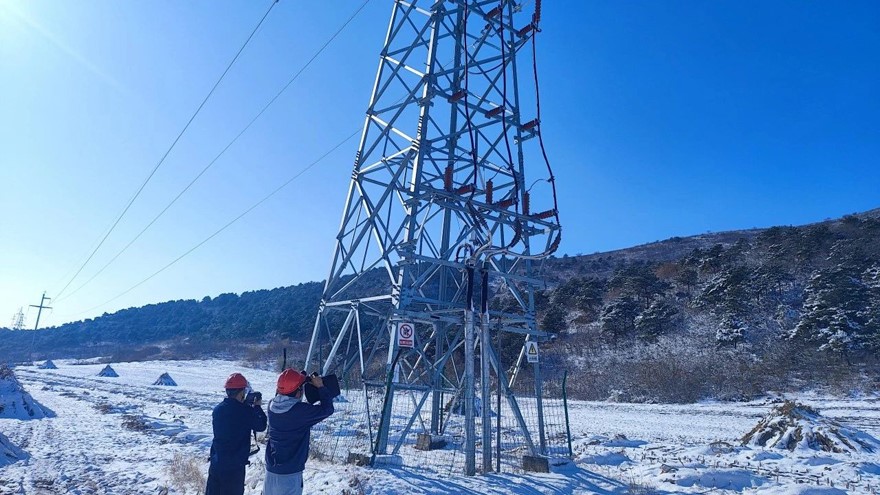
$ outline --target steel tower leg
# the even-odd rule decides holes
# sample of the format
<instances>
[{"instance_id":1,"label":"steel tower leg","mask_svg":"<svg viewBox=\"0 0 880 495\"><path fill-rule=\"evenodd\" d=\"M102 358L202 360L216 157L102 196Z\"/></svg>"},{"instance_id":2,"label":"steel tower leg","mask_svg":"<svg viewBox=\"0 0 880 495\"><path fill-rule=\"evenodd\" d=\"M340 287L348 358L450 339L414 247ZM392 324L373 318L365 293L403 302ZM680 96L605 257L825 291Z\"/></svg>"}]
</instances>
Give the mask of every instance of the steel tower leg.
<instances>
[{"instance_id":1,"label":"steel tower leg","mask_svg":"<svg viewBox=\"0 0 880 495\"><path fill-rule=\"evenodd\" d=\"M465 474L472 477L475 473L475 448L476 444L474 407L475 391L474 369L475 351L475 336L473 304L474 269L471 265L466 268L467 274L467 300L465 312L465 380L464 384L465 436Z\"/></svg>"},{"instance_id":2,"label":"steel tower leg","mask_svg":"<svg viewBox=\"0 0 880 495\"><path fill-rule=\"evenodd\" d=\"M480 357L481 369L481 411L482 433L482 473L488 473L492 471L492 461L491 436L492 428L490 416L491 407L490 394L490 357L491 339L489 327L488 297L489 291L489 284L488 270L484 267L481 271L481 324L480 345L481 353Z\"/></svg>"}]
</instances>

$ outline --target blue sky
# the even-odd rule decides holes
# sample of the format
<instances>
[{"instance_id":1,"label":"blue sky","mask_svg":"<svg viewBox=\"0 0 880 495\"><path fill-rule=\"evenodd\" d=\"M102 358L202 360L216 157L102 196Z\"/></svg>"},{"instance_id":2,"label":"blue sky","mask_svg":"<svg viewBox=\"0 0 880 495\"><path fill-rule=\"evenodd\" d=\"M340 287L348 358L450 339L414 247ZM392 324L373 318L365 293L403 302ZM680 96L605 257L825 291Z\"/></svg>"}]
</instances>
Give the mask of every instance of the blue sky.
<instances>
[{"instance_id":1,"label":"blue sky","mask_svg":"<svg viewBox=\"0 0 880 495\"><path fill-rule=\"evenodd\" d=\"M591 253L710 231L808 223L880 206L880 2L722 1L555 1L545 3L538 45L544 136L559 184L560 208L565 231L562 253ZM361 126L391 8L391 0L374 0L245 135L137 242L83 289L69 295L126 245L242 128L359 6L361 1L280 1L217 91L107 241L40 323L52 325L142 304L290 285L326 277L356 147L353 139L250 214L164 272L109 304L101 306L193 247ZM269 1L120 2L107 0L0 0L0 258L0 327L7 324L18 307L37 303L44 289L52 298L68 281L152 169L268 7Z\"/></svg>"}]
</instances>

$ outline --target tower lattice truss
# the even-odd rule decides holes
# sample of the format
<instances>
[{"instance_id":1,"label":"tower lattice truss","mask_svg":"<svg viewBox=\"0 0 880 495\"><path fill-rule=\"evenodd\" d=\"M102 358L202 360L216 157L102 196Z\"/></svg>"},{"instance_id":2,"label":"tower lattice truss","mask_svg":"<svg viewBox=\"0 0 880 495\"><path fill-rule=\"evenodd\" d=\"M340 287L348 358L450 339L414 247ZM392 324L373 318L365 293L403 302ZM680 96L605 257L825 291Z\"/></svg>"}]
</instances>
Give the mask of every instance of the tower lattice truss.
<instances>
[{"instance_id":1,"label":"tower lattice truss","mask_svg":"<svg viewBox=\"0 0 880 495\"><path fill-rule=\"evenodd\" d=\"M526 12L514 1L395 1L361 136L331 264L306 361L307 368L339 375L347 385L363 388L369 434L369 454L395 453L417 433L442 435L449 401L463 398L469 423L479 423L472 399L500 391L522 434L524 445L533 455L542 455L541 383L540 368L522 358L528 342L540 342L548 336L536 326L534 304L536 263L556 250L561 236L552 175L541 142L534 42L541 11ZM516 378L525 369L538 402L539 428L527 425L519 409ZM403 392L408 395L410 419L400 426L391 411ZM499 352L498 343L516 339L518 352ZM474 427L465 425L468 444L474 443ZM470 445L468 472L472 475L474 447ZM490 295L505 304L486 307ZM483 445L489 441L483 416Z\"/></svg>"}]
</instances>

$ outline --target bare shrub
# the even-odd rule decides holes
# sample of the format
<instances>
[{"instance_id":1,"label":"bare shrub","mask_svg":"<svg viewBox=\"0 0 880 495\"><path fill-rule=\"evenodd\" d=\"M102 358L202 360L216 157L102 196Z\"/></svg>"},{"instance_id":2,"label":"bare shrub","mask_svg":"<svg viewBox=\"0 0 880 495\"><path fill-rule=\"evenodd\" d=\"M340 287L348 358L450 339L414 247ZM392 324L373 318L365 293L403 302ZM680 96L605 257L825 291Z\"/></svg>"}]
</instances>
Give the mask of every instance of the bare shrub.
<instances>
[{"instance_id":1,"label":"bare shrub","mask_svg":"<svg viewBox=\"0 0 880 495\"><path fill-rule=\"evenodd\" d=\"M651 485L644 482L632 480L627 485L626 494L631 495L652 495L660 493L655 487Z\"/></svg>"},{"instance_id":2,"label":"bare shrub","mask_svg":"<svg viewBox=\"0 0 880 495\"><path fill-rule=\"evenodd\" d=\"M647 402L688 403L711 397L726 400L745 400L761 394L784 381L785 372L768 370L769 361L758 359L746 345L736 349L719 349L710 341L693 335L677 336L662 336L654 343L631 341L626 347L591 340L581 335L573 335L570 342L548 361L565 365L577 364L568 384L568 395L573 398L592 400L608 399L625 402Z\"/></svg>"},{"instance_id":3,"label":"bare shrub","mask_svg":"<svg viewBox=\"0 0 880 495\"><path fill-rule=\"evenodd\" d=\"M153 345L138 347L127 347L116 349L111 356L103 358L99 361L103 363L126 362L137 362L150 360L159 358L163 351L160 347Z\"/></svg>"},{"instance_id":4,"label":"bare shrub","mask_svg":"<svg viewBox=\"0 0 880 495\"><path fill-rule=\"evenodd\" d=\"M1 367L0 365L0 378L8 378L13 377L15 376L13 371L10 367L6 365L2 365Z\"/></svg>"},{"instance_id":5,"label":"bare shrub","mask_svg":"<svg viewBox=\"0 0 880 495\"><path fill-rule=\"evenodd\" d=\"M253 346L246 349L241 357L242 364L255 368L268 370L274 368L273 364L280 352L276 352L273 345L267 345L263 346Z\"/></svg>"},{"instance_id":6,"label":"bare shrub","mask_svg":"<svg viewBox=\"0 0 880 495\"><path fill-rule=\"evenodd\" d=\"M352 474L348 481L348 488L343 489L341 493L343 495L365 495L366 492L362 482L358 475Z\"/></svg>"},{"instance_id":7,"label":"bare shrub","mask_svg":"<svg viewBox=\"0 0 880 495\"><path fill-rule=\"evenodd\" d=\"M52 478L47 478L39 477L32 480L33 487L40 489L49 491L51 494L55 489L55 484L56 480Z\"/></svg>"},{"instance_id":8,"label":"bare shrub","mask_svg":"<svg viewBox=\"0 0 880 495\"><path fill-rule=\"evenodd\" d=\"M102 414L107 414L111 412L113 408L109 403L104 402L100 403L99 403L94 406L96 410Z\"/></svg>"},{"instance_id":9,"label":"bare shrub","mask_svg":"<svg viewBox=\"0 0 880 495\"><path fill-rule=\"evenodd\" d=\"M298 363L303 361L306 353L308 344L303 342L294 342L282 340L263 345L251 345L246 347L241 353L242 364L255 368L273 371L283 371L284 365L288 367L292 367L294 363ZM283 352L286 347L287 351L287 360L284 364L283 356Z\"/></svg>"},{"instance_id":10,"label":"bare shrub","mask_svg":"<svg viewBox=\"0 0 880 495\"><path fill-rule=\"evenodd\" d=\"M169 466L168 475L172 486L183 493L192 493L198 495L202 494L206 485L206 479L199 461L195 458L187 457L180 453L176 453L173 458Z\"/></svg>"},{"instance_id":11,"label":"bare shrub","mask_svg":"<svg viewBox=\"0 0 880 495\"><path fill-rule=\"evenodd\" d=\"M235 354L238 348L237 344L218 340L189 338L185 338L166 343L161 358L171 360L203 359L207 356L222 357L230 357Z\"/></svg>"},{"instance_id":12,"label":"bare shrub","mask_svg":"<svg viewBox=\"0 0 880 495\"><path fill-rule=\"evenodd\" d=\"M141 416L128 414L130 415L124 415L122 419L122 426L127 429L135 431L145 432L151 430L152 428Z\"/></svg>"},{"instance_id":13,"label":"bare shrub","mask_svg":"<svg viewBox=\"0 0 880 495\"><path fill-rule=\"evenodd\" d=\"M310 446L309 453L309 458L321 461L325 461L330 460L330 456L324 451L324 447L322 444L313 442Z\"/></svg>"}]
</instances>

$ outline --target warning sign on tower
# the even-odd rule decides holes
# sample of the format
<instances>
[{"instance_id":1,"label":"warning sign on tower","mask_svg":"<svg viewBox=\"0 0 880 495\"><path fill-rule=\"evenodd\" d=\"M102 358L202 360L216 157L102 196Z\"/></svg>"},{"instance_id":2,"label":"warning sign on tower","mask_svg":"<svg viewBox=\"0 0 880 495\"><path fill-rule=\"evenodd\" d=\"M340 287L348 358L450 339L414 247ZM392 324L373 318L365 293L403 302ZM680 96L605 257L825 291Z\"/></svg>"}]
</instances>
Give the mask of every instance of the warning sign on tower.
<instances>
[{"instance_id":1,"label":"warning sign on tower","mask_svg":"<svg viewBox=\"0 0 880 495\"><path fill-rule=\"evenodd\" d=\"M411 322L397 322L397 327L398 347L407 347L412 348L414 345L414 324Z\"/></svg>"},{"instance_id":2,"label":"warning sign on tower","mask_svg":"<svg viewBox=\"0 0 880 495\"><path fill-rule=\"evenodd\" d=\"M538 363L539 361L538 347L537 342L532 341L528 341L526 344L526 355L528 363Z\"/></svg>"}]
</instances>

